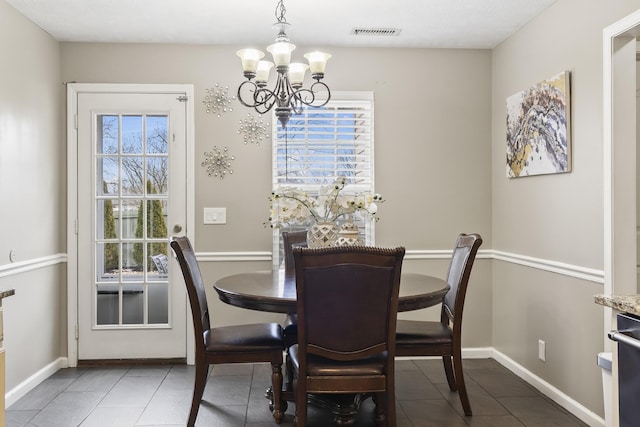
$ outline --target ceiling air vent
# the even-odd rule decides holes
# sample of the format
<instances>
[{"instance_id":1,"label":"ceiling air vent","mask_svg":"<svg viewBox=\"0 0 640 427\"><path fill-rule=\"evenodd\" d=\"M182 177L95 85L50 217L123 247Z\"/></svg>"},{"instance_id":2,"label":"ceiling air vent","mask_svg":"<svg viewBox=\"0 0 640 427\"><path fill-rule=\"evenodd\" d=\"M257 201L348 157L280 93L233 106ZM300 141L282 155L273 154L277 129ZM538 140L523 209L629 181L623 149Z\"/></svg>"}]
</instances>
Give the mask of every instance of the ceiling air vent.
<instances>
[{"instance_id":1,"label":"ceiling air vent","mask_svg":"<svg viewBox=\"0 0 640 427\"><path fill-rule=\"evenodd\" d=\"M398 36L402 30L394 28L353 28L351 34L358 36Z\"/></svg>"}]
</instances>

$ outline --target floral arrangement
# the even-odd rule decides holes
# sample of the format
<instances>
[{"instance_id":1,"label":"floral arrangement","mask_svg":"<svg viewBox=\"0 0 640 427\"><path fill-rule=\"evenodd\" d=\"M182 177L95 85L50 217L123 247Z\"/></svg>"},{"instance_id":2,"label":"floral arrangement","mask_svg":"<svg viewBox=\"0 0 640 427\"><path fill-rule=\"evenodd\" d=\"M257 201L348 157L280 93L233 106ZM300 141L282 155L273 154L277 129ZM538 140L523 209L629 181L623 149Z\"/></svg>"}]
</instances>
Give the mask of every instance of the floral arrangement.
<instances>
[{"instance_id":1,"label":"floral arrangement","mask_svg":"<svg viewBox=\"0 0 640 427\"><path fill-rule=\"evenodd\" d=\"M269 220L264 224L276 228L283 224L302 224L312 222L335 222L339 219L358 212L377 221L377 205L385 201L380 194L365 193L351 194L341 194L342 190L345 188L346 178L340 176L333 184L321 187L318 196L313 196L295 187L283 187L273 192L269 198L271 206Z\"/></svg>"}]
</instances>

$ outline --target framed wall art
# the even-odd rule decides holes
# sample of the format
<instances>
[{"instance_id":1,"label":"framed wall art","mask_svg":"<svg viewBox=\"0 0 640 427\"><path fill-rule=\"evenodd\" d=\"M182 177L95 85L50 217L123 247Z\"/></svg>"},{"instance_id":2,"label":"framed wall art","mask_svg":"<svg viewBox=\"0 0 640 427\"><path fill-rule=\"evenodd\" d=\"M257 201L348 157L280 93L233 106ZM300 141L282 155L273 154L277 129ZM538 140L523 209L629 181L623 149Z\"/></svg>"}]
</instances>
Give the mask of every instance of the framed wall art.
<instances>
[{"instance_id":1,"label":"framed wall art","mask_svg":"<svg viewBox=\"0 0 640 427\"><path fill-rule=\"evenodd\" d=\"M564 173L571 171L570 104L570 71L564 71L525 90L508 97L506 101L507 122L506 137L506 177L511 178L536 175Z\"/></svg>"}]
</instances>

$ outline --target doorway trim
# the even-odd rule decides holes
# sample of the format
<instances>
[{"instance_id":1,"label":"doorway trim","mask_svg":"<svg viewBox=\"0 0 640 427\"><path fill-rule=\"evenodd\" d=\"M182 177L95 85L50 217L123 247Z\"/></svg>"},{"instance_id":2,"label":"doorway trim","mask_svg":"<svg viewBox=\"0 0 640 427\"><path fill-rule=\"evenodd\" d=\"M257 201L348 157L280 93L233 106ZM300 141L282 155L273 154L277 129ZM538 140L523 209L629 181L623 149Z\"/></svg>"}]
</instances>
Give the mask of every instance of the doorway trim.
<instances>
[{"instance_id":1,"label":"doorway trim","mask_svg":"<svg viewBox=\"0 0 640 427\"><path fill-rule=\"evenodd\" d=\"M636 63L637 37L640 33L640 9L603 30L603 144L604 248L604 294L609 295L637 294L636 197L636 188L635 181L637 172L636 157L637 144L636 133ZM612 391L613 426L619 423L618 407L618 384L617 349L607 337L607 333L616 327L616 313L613 309L604 307L604 349L613 352L612 381ZM628 185L628 181L633 176L634 185Z\"/></svg>"},{"instance_id":2,"label":"doorway trim","mask_svg":"<svg viewBox=\"0 0 640 427\"><path fill-rule=\"evenodd\" d=\"M186 108L186 226L187 234L194 242L195 216L194 163L195 159L194 152L195 141L194 134L194 90L193 85L181 84L146 84L68 83L67 88L67 241L67 361L69 367L76 367L78 363L78 295L77 291L78 283L78 245L77 232L78 188L77 171L78 157L77 140L78 136L77 123L78 94L83 93L157 93L183 95L188 97ZM187 364L193 364L195 344L193 334L187 333L192 323L187 309L186 330Z\"/></svg>"},{"instance_id":3,"label":"doorway trim","mask_svg":"<svg viewBox=\"0 0 640 427\"><path fill-rule=\"evenodd\" d=\"M636 37L640 32L640 10L611 25L603 30L603 136L604 224L604 293L609 295L618 294L637 293L636 242L636 194L635 185L628 185L628 179L636 176L636 73ZM615 320L612 310L608 309L605 313L605 332L609 331ZM609 344L609 340L605 340L606 348Z\"/></svg>"}]
</instances>

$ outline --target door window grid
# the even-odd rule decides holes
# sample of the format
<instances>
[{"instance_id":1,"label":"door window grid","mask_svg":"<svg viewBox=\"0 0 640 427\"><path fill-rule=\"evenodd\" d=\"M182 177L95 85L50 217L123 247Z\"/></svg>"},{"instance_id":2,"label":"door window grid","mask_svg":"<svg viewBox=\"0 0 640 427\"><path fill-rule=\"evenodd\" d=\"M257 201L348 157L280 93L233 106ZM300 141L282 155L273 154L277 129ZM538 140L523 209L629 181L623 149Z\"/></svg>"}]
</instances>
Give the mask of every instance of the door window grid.
<instances>
[{"instance_id":1,"label":"door window grid","mask_svg":"<svg viewBox=\"0 0 640 427\"><path fill-rule=\"evenodd\" d=\"M97 115L96 178L96 206L97 234L95 242L96 266L96 300L95 320L97 326L168 324L168 276L152 261L151 256L167 256L167 233L166 220L168 167L168 119L166 115ZM159 307L150 312L148 307Z\"/></svg>"}]
</instances>

